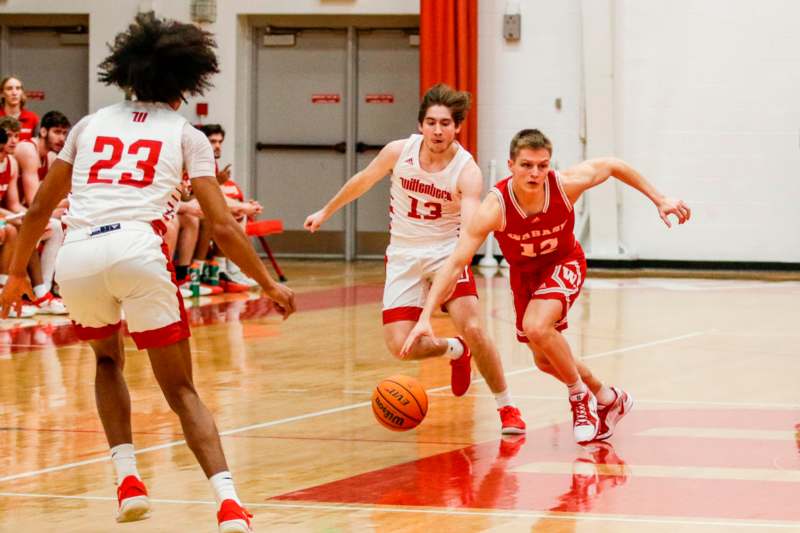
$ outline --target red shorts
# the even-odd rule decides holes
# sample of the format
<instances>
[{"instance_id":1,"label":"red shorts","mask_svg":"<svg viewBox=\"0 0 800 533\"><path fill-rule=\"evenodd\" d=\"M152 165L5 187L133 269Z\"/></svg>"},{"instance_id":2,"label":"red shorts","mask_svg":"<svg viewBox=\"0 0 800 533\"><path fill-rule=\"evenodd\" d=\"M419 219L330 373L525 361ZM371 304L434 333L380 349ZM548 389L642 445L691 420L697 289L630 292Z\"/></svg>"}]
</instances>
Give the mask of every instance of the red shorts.
<instances>
[{"instance_id":1,"label":"red shorts","mask_svg":"<svg viewBox=\"0 0 800 533\"><path fill-rule=\"evenodd\" d=\"M535 299L548 299L557 300L562 303L562 313L556 325L557 331L563 331L568 327L567 318L568 311L579 295L586 276L586 261L583 251L577 246L575 251L561 261L549 266L545 269L532 272L519 272L512 268L510 280L516 316L516 327L517 339L525 344L529 342L523 331L523 321L529 302Z\"/></svg>"}]
</instances>

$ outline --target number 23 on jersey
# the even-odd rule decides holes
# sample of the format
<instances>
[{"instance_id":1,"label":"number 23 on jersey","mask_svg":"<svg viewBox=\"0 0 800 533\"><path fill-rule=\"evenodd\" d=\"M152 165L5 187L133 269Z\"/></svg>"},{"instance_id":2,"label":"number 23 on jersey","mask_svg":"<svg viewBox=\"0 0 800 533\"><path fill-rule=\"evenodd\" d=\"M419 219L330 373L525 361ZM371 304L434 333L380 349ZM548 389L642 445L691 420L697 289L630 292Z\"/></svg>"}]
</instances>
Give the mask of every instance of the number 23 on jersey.
<instances>
[{"instance_id":1,"label":"number 23 on jersey","mask_svg":"<svg viewBox=\"0 0 800 533\"><path fill-rule=\"evenodd\" d=\"M116 181L110 177L101 177L100 172L104 170L111 170L122 160L124 151L127 155L136 157L136 168L141 171L141 177L134 177L133 172L121 172L117 184L142 188L151 185L155 176L155 168L158 162L162 147L162 141L142 139L136 141L129 145L126 150L123 142L119 137L103 136L98 136L93 147L93 152L105 154L108 147L112 148L109 158L97 160L90 169L88 180L88 184L112 184Z\"/></svg>"}]
</instances>

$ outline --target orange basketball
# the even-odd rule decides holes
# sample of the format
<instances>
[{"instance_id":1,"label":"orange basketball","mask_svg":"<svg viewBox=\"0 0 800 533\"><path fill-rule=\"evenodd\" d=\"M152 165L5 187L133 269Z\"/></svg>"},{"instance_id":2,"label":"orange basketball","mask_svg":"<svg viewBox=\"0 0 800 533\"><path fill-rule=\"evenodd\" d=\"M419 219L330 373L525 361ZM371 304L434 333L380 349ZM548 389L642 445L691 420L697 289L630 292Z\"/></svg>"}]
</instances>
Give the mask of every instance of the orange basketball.
<instances>
[{"instance_id":1,"label":"orange basketball","mask_svg":"<svg viewBox=\"0 0 800 533\"><path fill-rule=\"evenodd\" d=\"M421 423L427 413L428 403L427 395L424 388L413 378L402 375L396 375L388 378L379 383L372 395L372 410L377 420L385 427L394 431L404 431L412 429Z\"/></svg>"}]
</instances>

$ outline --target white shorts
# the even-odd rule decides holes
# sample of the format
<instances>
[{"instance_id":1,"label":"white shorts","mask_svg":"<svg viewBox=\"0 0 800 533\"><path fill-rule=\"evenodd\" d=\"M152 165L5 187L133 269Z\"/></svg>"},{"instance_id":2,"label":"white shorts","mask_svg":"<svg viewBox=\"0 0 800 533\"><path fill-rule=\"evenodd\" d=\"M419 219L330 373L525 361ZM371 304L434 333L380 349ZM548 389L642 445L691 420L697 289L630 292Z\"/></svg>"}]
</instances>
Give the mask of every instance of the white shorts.
<instances>
[{"instance_id":1,"label":"white shorts","mask_svg":"<svg viewBox=\"0 0 800 533\"><path fill-rule=\"evenodd\" d=\"M389 246L386 253L386 278L383 297L383 324L406 320L415 321L419 318L435 274L456 247L454 242L440 246L420 248ZM471 268L467 266L457 282L456 287L445 303L464 296L477 296L477 290Z\"/></svg>"},{"instance_id":2,"label":"white shorts","mask_svg":"<svg viewBox=\"0 0 800 533\"><path fill-rule=\"evenodd\" d=\"M174 281L174 272L162 237L153 226L145 222L120 222L83 230L69 230L57 257L56 276L60 291L81 340L99 340L112 334L121 326L121 310L124 310L128 330L139 349L153 348L169 345L189 337L189 328L182 298Z\"/></svg>"}]
</instances>

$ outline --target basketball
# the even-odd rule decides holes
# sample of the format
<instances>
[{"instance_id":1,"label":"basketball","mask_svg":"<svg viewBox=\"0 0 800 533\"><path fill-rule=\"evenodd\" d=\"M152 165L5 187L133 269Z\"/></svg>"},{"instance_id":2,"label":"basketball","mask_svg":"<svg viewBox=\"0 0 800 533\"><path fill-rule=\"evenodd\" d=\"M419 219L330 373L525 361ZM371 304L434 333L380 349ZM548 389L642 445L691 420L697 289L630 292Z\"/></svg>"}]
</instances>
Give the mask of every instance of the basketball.
<instances>
[{"instance_id":1,"label":"basketball","mask_svg":"<svg viewBox=\"0 0 800 533\"><path fill-rule=\"evenodd\" d=\"M397 431L406 431L414 428L420 424L426 415L428 406L427 394L421 384L413 378L403 375L394 375L380 382L372 393L372 410L379 423L390 430Z\"/></svg>"}]
</instances>

